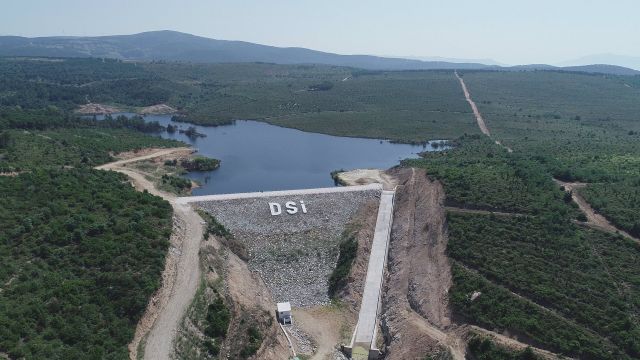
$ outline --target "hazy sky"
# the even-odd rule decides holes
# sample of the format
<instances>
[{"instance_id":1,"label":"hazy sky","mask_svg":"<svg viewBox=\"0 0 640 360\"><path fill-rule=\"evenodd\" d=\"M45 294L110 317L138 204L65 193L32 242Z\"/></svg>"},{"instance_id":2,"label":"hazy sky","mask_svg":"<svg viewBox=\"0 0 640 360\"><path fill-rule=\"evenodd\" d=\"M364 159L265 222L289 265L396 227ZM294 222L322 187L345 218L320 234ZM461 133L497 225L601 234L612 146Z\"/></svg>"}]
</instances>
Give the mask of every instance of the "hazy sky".
<instances>
[{"instance_id":1,"label":"hazy sky","mask_svg":"<svg viewBox=\"0 0 640 360\"><path fill-rule=\"evenodd\" d=\"M593 54L606 53L640 56L640 0L491 0L389 1L321 0L317 1L295 0L99 0L4 0L0 13L0 35L15 35L30 36L127 34L153 30L170 29L218 39L241 40L277 46L297 46L345 54L371 54L413 56L436 56L466 58L489 58L508 64L531 63L555 63Z\"/></svg>"}]
</instances>

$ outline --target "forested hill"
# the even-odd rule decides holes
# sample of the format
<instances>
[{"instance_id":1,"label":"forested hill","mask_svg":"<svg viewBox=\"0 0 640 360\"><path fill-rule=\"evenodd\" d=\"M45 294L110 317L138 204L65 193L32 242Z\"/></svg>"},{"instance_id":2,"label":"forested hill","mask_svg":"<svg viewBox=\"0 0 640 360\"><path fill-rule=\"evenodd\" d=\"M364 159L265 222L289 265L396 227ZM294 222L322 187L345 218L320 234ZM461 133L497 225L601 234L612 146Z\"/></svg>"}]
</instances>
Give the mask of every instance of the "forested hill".
<instances>
[{"instance_id":1,"label":"forested hill","mask_svg":"<svg viewBox=\"0 0 640 360\"><path fill-rule=\"evenodd\" d=\"M155 60L182 61L206 63L263 62L281 64L320 64L355 67L369 69L402 70L471 68L477 69L489 68L489 66L475 63L465 64L456 64L445 62L427 62L418 60L387 58L365 55L341 55L302 48L289 47L283 48L238 41L217 40L173 31L154 31L130 35L91 37L48 37L30 38L11 36L0 37L0 56L39 56L62 57L101 57L148 61Z\"/></svg>"},{"instance_id":2,"label":"forested hill","mask_svg":"<svg viewBox=\"0 0 640 360\"><path fill-rule=\"evenodd\" d=\"M276 47L240 41L217 40L173 31L155 31L129 35L124 35L93 37L44 37L30 38L14 36L0 36L0 56L92 57L99 57L146 61L159 60L204 63L215 63L262 62L280 64L317 64L352 67L373 70L432 70L436 69L483 70L540 70L559 69L571 71L625 75L640 74L640 72L623 67L600 65L577 66L565 68L559 68L546 65L533 65L510 67L502 67L477 63L456 63L441 61L425 61L409 59L382 57L367 55L343 55L293 47Z\"/></svg>"}]
</instances>

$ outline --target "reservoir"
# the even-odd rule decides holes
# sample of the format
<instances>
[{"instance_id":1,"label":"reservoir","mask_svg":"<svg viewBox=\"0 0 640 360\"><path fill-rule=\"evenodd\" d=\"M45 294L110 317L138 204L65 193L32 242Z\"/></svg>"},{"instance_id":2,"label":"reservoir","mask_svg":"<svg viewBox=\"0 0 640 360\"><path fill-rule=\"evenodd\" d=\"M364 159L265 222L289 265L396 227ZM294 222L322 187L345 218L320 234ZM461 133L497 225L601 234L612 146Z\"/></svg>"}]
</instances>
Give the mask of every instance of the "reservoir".
<instances>
[{"instance_id":1,"label":"reservoir","mask_svg":"<svg viewBox=\"0 0 640 360\"><path fill-rule=\"evenodd\" d=\"M326 187L334 186L334 182L330 175L331 171L342 169L373 168L385 169L398 165L400 160L417 157L420 152L437 150L429 144L421 145L397 144L384 140L341 137L306 132L280 127L257 121L236 120L234 124L214 127L172 122L171 115L148 115L144 117L148 121L157 121L164 126L171 124L185 130L191 126L206 137L191 138L177 131L171 134L166 132L156 135L165 138L179 140L197 148L198 154L221 160L221 165L217 170L206 172L191 172L185 176L200 183L201 187L194 189L192 195L201 195ZM444 149L439 145L438 150Z\"/></svg>"}]
</instances>

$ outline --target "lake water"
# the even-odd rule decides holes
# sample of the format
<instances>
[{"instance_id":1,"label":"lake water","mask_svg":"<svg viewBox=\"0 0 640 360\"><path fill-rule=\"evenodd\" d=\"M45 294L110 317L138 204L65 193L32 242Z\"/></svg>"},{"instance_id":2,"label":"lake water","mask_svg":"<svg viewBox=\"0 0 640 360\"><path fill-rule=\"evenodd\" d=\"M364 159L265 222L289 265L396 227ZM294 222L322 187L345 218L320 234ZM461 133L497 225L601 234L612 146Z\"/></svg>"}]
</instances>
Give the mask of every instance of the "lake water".
<instances>
[{"instance_id":1,"label":"lake water","mask_svg":"<svg viewBox=\"0 0 640 360\"><path fill-rule=\"evenodd\" d=\"M221 165L218 169L208 172L191 172L187 176L203 185L193 191L193 195L200 195L326 187L335 186L329 172L339 169L376 168L385 169L398 165L401 159L415 158L419 152L436 150L430 145L419 145L397 144L382 140L331 136L284 128L255 121L238 120L232 125L214 127L194 126L198 132L207 136L193 139L177 132L171 134L164 132L157 135L166 138L180 140L197 148L199 154L221 160ZM171 115L149 115L144 118L149 121L156 121L165 126L170 123L186 130L191 124L171 122Z\"/></svg>"}]
</instances>

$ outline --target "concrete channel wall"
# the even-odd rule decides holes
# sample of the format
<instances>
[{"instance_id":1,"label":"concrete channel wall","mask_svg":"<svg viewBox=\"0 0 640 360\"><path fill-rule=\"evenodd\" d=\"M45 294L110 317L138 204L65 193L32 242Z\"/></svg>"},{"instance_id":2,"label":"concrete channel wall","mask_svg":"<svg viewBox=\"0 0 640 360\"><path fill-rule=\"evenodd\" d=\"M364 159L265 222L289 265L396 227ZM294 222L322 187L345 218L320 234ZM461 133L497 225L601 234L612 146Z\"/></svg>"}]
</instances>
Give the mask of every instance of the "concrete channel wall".
<instances>
[{"instance_id":1,"label":"concrete channel wall","mask_svg":"<svg viewBox=\"0 0 640 360\"><path fill-rule=\"evenodd\" d=\"M346 352L355 359L376 359L379 353L375 343L383 280L388 252L388 247L393 216L393 211L395 191L383 191L381 196L374 236L368 266L364 290L358 320L350 346L345 348Z\"/></svg>"}]
</instances>

